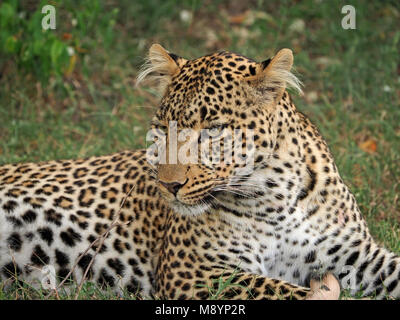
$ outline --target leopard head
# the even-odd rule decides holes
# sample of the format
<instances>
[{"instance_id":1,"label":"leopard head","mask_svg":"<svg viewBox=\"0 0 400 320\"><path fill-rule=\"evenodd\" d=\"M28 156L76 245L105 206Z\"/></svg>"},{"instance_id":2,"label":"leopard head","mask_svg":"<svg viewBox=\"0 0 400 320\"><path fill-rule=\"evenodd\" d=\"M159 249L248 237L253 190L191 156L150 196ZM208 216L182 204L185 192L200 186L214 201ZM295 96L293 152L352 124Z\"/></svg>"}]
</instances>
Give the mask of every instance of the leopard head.
<instances>
[{"instance_id":1,"label":"leopard head","mask_svg":"<svg viewBox=\"0 0 400 320\"><path fill-rule=\"evenodd\" d=\"M252 189L246 186L245 179L264 164L273 152L277 141L276 107L288 86L300 90L300 84L297 78L290 72L293 62L292 50L282 49L273 58L258 62L237 54L225 51L205 56L192 60L187 60L167 51L156 43L150 49L147 62L144 66L138 78L138 82L148 79L156 82L162 95L160 104L151 124L153 132L158 132L158 142L162 142L153 151L152 156L158 158L153 164L157 176L160 192L174 210L182 214L194 215L203 213L212 206L224 201L222 195L228 193L245 197Z\"/></svg>"}]
</instances>

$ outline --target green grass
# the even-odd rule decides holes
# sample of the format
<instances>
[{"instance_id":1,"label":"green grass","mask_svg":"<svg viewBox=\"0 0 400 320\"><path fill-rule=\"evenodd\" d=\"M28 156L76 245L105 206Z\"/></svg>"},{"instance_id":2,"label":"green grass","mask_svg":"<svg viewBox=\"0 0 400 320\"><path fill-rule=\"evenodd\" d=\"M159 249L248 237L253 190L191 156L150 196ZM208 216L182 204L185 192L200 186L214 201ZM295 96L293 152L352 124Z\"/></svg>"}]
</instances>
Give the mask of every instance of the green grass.
<instances>
[{"instance_id":1,"label":"green grass","mask_svg":"<svg viewBox=\"0 0 400 320\"><path fill-rule=\"evenodd\" d=\"M133 293L126 292L126 290L117 295L114 290L108 287L106 288L101 288L96 284L87 280L82 286L81 290L78 291L78 283L73 283L68 286L63 287L57 290L57 294L55 291L48 291L38 286L36 287L24 282L14 283L10 287L4 288L0 284L0 300L139 300L138 296Z\"/></svg>"},{"instance_id":2,"label":"green grass","mask_svg":"<svg viewBox=\"0 0 400 320\"><path fill-rule=\"evenodd\" d=\"M157 104L157 97L150 88L135 88L135 78L148 48L153 43L160 43L172 52L187 58L193 58L225 48L261 61L270 57L281 48L288 47L294 51L296 69L304 84L305 96L294 96L297 107L317 125L330 146L342 176L356 197L374 237L389 249L400 253L400 40L400 6L397 1L350 1L356 9L357 30L345 30L341 28L341 7L347 3L340 1L320 1L316 0L271 2L262 0L246 2L221 0L217 1L189 1L159 0L144 1L113 0L99 7L100 14L119 8L115 23L110 30L106 21L100 20L100 26L94 21L85 26L82 22L74 27L70 23L79 10L82 19L91 12L82 0L78 11L70 0L56 6L60 17L55 33L61 40L64 33L72 33L73 39L67 44L84 49L78 54L74 72L67 77L51 77L47 86L41 85L35 76L17 66L18 57L0 57L0 164L15 162L84 157L144 147L147 123ZM193 14L193 21L183 21L180 17L183 9Z\"/></svg>"}]
</instances>

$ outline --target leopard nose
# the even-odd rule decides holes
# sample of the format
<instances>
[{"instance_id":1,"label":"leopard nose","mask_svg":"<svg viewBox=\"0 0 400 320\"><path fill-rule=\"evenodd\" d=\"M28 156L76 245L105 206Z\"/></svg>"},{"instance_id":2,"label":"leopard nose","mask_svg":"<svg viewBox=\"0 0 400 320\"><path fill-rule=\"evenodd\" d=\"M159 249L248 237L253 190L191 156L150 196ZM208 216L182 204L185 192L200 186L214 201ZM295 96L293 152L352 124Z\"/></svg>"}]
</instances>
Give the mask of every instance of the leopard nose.
<instances>
[{"instance_id":1,"label":"leopard nose","mask_svg":"<svg viewBox=\"0 0 400 320\"><path fill-rule=\"evenodd\" d=\"M175 196L179 190L185 183L173 182L166 182L160 181L161 184L170 192Z\"/></svg>"}]
</instances>

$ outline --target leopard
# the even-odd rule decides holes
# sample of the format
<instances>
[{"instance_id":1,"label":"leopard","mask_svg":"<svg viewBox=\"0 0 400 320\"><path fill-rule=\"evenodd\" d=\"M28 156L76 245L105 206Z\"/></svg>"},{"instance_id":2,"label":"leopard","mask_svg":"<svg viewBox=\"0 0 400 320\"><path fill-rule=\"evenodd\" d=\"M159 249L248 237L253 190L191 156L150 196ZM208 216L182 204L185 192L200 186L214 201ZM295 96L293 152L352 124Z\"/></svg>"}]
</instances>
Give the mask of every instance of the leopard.
<instances>
[{"instance_id":1,"label":"leopard","mask_svg":"<svg viewBox=\"0 0 400 320\"><path fill-rule=\"evenodd\" d=\"M147 59L137 78L137 86L148 81L160 92L159 104L150 124L151 131L159 134L150 148L124 151L104 156L94 156L82 159L8 164L0 166L0 280L7 283L22 281L40 285L44 267L52 266L58 281L92 281L101 287L127 291L145 299L207 299L214 294L223 299L314 299L337 298L348 282L351 294L362 291L363 295L383 299L389 297L400 298L400 257L386 249L373 239L355 198L341 177L331 152L316 126L297 109L292 99L293 92L301 92L301 83L292 71L294 53L289 49L281 49L272 58L259 62L230 51L222 51L191 60L173 54L157 43L150 47ZM215 139L217 148L200 153L203 157L201 161L189 161L184 157L177 157L170 146L175 143L175 147L194 146L191 150L198 151L201 145L210 146ZM187 129L196 137L189 143L173 137ZM234 143L240 156L229 159ZM167 148L155 148L161 140ZM201 135L204 130L209 134L208 138ZM187 155L187 148L179 154Z\"/></svg>"}]
</instances>

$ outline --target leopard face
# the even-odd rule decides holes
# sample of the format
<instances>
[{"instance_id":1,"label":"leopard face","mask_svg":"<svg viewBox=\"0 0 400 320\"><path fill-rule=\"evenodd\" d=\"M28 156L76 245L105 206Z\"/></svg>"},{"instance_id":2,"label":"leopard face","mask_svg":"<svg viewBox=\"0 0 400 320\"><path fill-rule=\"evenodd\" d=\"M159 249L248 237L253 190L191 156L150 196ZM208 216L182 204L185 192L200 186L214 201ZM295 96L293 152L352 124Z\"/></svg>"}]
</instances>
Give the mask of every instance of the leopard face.
<instances>
[{"instance_id":1,"label":"leopard face","mask_svg":"<svg viewBox=\"0 0 400 320\"><path fill-rule=\"evenodd\" d=\"M239 195L246 195L246 184L242 183L245 176L251 175L262 167L272 154L277 142L278 122L275 115L277 103L282 99L286 87L291 86L299 89L299 82L290 71L293 61L292 51L285 49L281 50L274 58L259 63L240 55L228 52L222 52L206 56L193 60L187 60L169 53L159 45L153 45L150 50L148 64L139 77L139 82L151 75L158 80L163 94L160 106L152 122L152 129L163 132L165 147L156 155L165 160L155 165L160 193L178 213L195 215L205 212L213 203L223 201L222 193L229 192Z\"/></svg>"}]
</instances>

